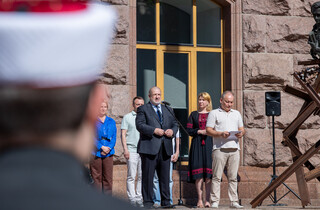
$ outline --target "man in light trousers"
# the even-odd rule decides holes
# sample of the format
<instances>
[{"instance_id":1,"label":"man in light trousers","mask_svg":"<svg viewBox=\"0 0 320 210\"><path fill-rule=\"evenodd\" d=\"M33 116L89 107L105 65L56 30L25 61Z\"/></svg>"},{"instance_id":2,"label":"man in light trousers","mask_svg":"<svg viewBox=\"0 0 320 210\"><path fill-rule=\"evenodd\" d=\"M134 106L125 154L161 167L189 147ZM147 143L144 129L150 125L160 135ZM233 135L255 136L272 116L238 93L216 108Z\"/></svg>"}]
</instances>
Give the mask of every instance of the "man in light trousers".
<instances>
[{"instance_id":1,"label":"man in light trousers","mask_svg":"<svg viewBox=\"0 0 320 210\"><path fill-rule=\"evenodd\" d=\"M141 160L140 156L137 152L137 146L139 139L140 135L136 128L135 122L137 109L139 106L144 105L144 99L138 96L133 99L133 111L125 115L122 121L121 128L121 135L122 143L124 150L124 156L127 160L127 194L131 204L136 206L143 207L143 203L141 191L141 174L142 176L141 167ZM138 173L136 189L135 188L135 178Z\"/></svg>"},{"instance_id":2,"label":"man in light trousers","mask_svg":"<svg viewBox=\"0 0 320 210\"><path fill-rule=\"evenodd\" d=\"M237 176L240 158L239 151L240 150L239 141L245 133L241 114L236 110L231 109L234 99L234 94L230 91L225 91L220 98L220 108L210 111L208 118L206 128L207 135L212 136L213 138L213 150L212 157L213 161L212 168L213 172L211 192L210 195L212 204L211 205L212 208L218 208L220 199L220 187L222 175L225 167L227 167L228 187L228 193L231 203L230 208L244 208L238 203L237 184Z\"/></svg>"}]
</instances>

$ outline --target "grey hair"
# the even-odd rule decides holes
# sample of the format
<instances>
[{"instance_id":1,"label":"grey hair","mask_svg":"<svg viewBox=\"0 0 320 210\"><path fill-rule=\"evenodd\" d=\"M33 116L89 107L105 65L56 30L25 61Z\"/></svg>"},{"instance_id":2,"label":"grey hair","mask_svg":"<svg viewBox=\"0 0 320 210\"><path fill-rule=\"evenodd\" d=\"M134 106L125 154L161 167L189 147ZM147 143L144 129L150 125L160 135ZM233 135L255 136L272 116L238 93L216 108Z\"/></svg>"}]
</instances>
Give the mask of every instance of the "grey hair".
<instances>
[{"instance_id":1,"label":"grey hair","mask_svg":"<svg viewBox=\"0 0 320 210\"><path fill-rule=\"evenodd\" d=\"M159 89L161 92L161 89L159 87L155 86L153 86L153 87L149 89L149 97L151 95L152 89Z\"/></svg>"},{"instance_id":2,"label":"grey hair","mask_svg":"<svg viewBox=\"0 0 320 210\"><path fill-rule=\"evenodd\" d=\"M228 94L232 94L230 95L234 96L234 93L232 91L226 90L228 91L224 91L221 96L221 99L225 99L223 98Z\"/></svg>"}]
</instances>

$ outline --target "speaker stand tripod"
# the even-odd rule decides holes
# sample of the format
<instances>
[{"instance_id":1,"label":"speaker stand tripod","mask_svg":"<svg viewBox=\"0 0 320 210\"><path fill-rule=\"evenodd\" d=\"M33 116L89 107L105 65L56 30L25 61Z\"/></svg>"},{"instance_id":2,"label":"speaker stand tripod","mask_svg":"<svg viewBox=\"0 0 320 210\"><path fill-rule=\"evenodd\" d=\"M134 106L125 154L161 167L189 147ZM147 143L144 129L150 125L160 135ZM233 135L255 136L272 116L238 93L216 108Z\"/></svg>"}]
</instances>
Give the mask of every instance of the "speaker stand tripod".
<instances>
[{"instance_id":1,"label":"speaker stand tripod","mask_svg":"<svg viewBox=\"0 0 320 210\"><path fill-rule=\"evenodd\" d=\"M286 206L286 204L277 203L281 200L281 199L285 197L287 194L291 192L292 193L300 200L302 199L296 194L298 193L295 192L288 186L283 182L282 184L289 190L282 196L278 199L277 198L277 193L275 188L273 197L271 194L269 196L273 203L267 206ZM271 177L271 181L270 179L269 185L278 177L276 174L276 159L275 142L275 136L274 119L274 115L272 115L272 125L273 143L273 174Z\"/></svg>"}]
</instances>

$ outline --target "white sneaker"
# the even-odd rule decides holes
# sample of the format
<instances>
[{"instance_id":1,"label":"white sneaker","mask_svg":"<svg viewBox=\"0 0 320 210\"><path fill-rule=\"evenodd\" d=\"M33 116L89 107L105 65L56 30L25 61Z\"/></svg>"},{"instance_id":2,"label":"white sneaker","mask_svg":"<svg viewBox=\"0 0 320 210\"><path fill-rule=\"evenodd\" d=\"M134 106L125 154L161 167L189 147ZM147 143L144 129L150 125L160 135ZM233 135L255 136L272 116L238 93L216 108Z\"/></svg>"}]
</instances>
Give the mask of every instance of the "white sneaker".
<instances>
[{"instance_id":1,"label":"white sneaker","mask_svg":"<svg viewBox=\"0 0 320 210\"><path fill-rule=\"evenodd\" d=\"M211 204L211 208L218 208L218 202L214 202Z\"/></svg>"},{"instance_id":2,"label":"white sneaker","mask_svg":"<svg viewBox=\"0 0 320 210\"><path fill-rule=\"evenodd\" d=\"M231 202L230 208L235 208L240 209L238 208L243 208L243 206L242 206L237 202Z\"/></svg>"},{"instance_id":3,"label":"white sneaker","mask_svg":"<svg viewBox=\"0 0 320 210\"><path fill-rule=\"evenodd\" d=\"M144 206L142 201L137 201L136 204L137 207L143 208Z\"/></svg>"},{"instance_id":4,"label":"white sneaker","mask_svg":"<svg viewBox=\"0 0 320 210\"><path fill-rule=\"evenodd\" d=\"M136 202L134 201L130 201L130 203L132 206L136 206Z\"/></svg>"}]
</instances>

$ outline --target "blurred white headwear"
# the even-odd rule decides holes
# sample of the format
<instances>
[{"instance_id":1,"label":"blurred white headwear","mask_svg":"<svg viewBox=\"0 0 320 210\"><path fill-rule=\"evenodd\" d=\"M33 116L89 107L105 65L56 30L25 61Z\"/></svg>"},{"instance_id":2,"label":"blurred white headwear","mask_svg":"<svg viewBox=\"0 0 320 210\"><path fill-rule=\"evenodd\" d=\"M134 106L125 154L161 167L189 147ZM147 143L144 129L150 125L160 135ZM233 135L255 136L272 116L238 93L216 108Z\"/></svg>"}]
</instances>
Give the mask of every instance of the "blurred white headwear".
<instances>
[{"instance_id":1,"label":"blurred white headwear","mask_svg":"<svg viewBox=\"0 0 320 210\"><path fill-rule=\"evenodd\" d=\"M61 87L79 85L89 83L96 80L106 60L106 53L113 34L113 24L115 20L115 12L108 6L104 4L81 2L77 2L65 0L37 1L31 1L2 0L0 4L0 86L9 85L26 85L39 88Z\"/></svg>"}]
</instances>

